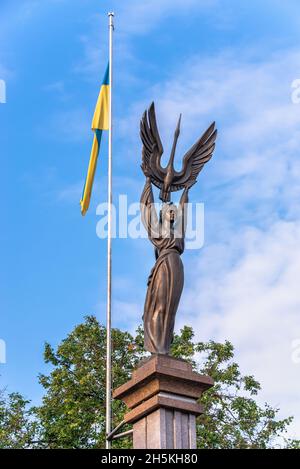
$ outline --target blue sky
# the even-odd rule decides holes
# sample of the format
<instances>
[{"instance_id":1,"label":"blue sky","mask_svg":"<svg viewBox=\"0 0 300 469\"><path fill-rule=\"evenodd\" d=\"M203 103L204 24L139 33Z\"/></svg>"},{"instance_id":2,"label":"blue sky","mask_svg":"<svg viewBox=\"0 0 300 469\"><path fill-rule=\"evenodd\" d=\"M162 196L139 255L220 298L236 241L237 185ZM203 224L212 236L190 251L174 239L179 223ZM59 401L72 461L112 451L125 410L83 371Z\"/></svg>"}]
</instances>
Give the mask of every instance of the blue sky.
<instances>
[{"instance_id":1,"label":"blue sky","mask_svg":"<svg viewBox=\"0 0 300 469\"><path fill-rule=\"evenodd\" d=\"M0 78L7 82L7 103L0 105L0 148L2 165L1 306L0 338L7 343L7 363L0 365L1 385L20 391L38 403L42 393L35 376L45 369L42 357L44 340L56 345L87 314L95 314L103 322L105 317L106 242L96 237L96 205L106 200L106 139L103 143L97 175L97 182L90 210L84 219L80 216L79 203L92 140L90 125L94 107L107 60L107 11L115 11L114 160L114 195L127 194L130 202L138 201L143 184L143 176L139 168L141 147L138 135L138 121L145 107L155 99L162 137L167 155L179 112L183 113L182 129L177 157L189 147L212 120L216 120L219 131L216 153L191 192L191 200L205 202L205 244L202 250L185 252L186 286L178 314L177 329L184 324L193 324L198 339L233 340L243 371L253 373L263 384L263 399L281 407L283 416L299 414L299 363L292 357L300 338L300 298L298 284L300 273L300 195L299 182L300 106L291 101L292 81L300 77L300 19L296 0L239 2L233 0L87 1L79 0L0 1ZM132 330L140 322L148 274L153 262L153 252L147 240L116 239L113 244L113 325ZM290 434L300 434L300 421L298 417Z\"/></svg>"}]
</instances>

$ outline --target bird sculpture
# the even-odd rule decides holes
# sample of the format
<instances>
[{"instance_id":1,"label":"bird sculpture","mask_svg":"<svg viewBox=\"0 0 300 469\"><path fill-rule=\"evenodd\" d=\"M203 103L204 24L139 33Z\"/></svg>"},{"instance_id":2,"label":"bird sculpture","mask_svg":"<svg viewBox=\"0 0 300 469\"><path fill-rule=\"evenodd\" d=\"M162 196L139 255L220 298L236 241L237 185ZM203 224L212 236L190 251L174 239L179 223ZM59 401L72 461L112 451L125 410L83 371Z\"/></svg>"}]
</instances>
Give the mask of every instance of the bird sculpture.
<instances>
[{"instance_id":1,"label":"bird sculpture","mask_svg":"<svg viewBox=\"0 0 300 469\"><path fill-rule=\"evenodd\" d=\"M197 179L199 173L212 156L215 146L215 142L217 134L215 127L215 122L213 122L198 140L183 157L183 163L182 168L179 172L174 169L174 161L177 142L180 133L181 113L178 121L175 133L169 161L166 167L161 167L161 158L164 151L159 134L156 120L155 107L153 101L148 110L145 111L140 122L140 134L143 145L142 154L142 163L141 167L146 177L150 177L152 183L160 189L159 198L165 203L170 202L170 193L176 191L189 187L196 183Z\"/></svg>"}]
</instances>

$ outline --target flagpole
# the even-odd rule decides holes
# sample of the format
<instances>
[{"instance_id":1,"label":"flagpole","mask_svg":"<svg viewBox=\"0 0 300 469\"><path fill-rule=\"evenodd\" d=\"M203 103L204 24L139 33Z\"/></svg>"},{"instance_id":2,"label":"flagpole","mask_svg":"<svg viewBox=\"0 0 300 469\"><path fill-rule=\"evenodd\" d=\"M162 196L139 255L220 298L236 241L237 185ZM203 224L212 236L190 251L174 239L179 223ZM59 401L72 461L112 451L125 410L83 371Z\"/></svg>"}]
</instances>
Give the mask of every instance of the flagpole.
<instances>
[{"instance_id":1,"label":"flagpole","mask_svg":"<svg viewBox=\"0 0 300 469\"><path fill-rule=\"evenodd\" d=\"M111 356L112 352L111 337L111 286L112 254L111 238L112 230L112 100L113 78L113 47L114 13L110 12L108 13L109 21L109 83L110 87L109 100L109 126L108 149L108 231L107 254L107 317L106 326L107 330L106 353L106 435L110 434L112 429L112 369ZM111 449L111 441L106 440L106 448Z\"/></svg>"}]
</instances>

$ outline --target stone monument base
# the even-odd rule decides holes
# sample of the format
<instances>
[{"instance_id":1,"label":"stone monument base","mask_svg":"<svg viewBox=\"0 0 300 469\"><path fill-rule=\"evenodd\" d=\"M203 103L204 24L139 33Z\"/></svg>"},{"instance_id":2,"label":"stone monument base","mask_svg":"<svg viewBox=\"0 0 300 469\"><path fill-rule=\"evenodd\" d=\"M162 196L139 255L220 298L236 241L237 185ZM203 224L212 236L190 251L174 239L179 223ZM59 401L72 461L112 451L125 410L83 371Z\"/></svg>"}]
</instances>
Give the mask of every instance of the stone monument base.
<instances>
[{"instance_id":1,"label":"stone monument base","mask_svg":"<svg viewBox=\"0 0 300 469\"><path fill-rule=\"evenodd\" d=\"M201 375L193 371L191 366L188 362L165 355L152 355L149 359L143 360L133 372L132 379L115 390L113 394L114 399L121 399L129 408L124 418L125 422L133 424L133 449L196 449L196 416L203 414L203 408L197 401L204 391L213 386L213 381L210 377Z\"/></svg>"}]
</instances>

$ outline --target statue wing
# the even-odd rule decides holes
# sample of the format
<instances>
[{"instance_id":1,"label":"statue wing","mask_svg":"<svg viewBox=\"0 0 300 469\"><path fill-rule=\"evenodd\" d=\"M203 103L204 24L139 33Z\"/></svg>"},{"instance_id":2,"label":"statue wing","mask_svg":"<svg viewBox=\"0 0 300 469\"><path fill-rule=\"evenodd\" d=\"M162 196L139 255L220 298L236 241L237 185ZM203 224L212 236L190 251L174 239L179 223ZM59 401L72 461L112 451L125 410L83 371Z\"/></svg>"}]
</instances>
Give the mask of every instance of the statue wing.
<instances>
[{"instance_id":1,"label":"statue wing","mask_svg":"<svg viewBox=\"0 0 300 469\"><path fill-rule=\"evenodd\" d=\"M200 138L183 157L183 166L181 172L175 172L173 183L171 187L171 191L181 190L187 186L191 187L196 181L199 173L212 156L215 146L215 142L217 134L217 130L215 128L215 122L213 122Z\"/></svg>"},{"instance_id":2,"label":"statue wing","mask_svg":"<svg viewBox=\"0 0 300 469\"><path fill-rule=\"evenodd\" d=\"M158 131L154 104L153 101L148 110L144 112L140 124L140 136L143 144L142 153L142 163L141 167L146 177L148 176L151 178L151 182L156 186L160 188L162 187L165 174L165 170L161 167L160 162L163 152L163 148Z\"/></svg>"}]
</instances>

